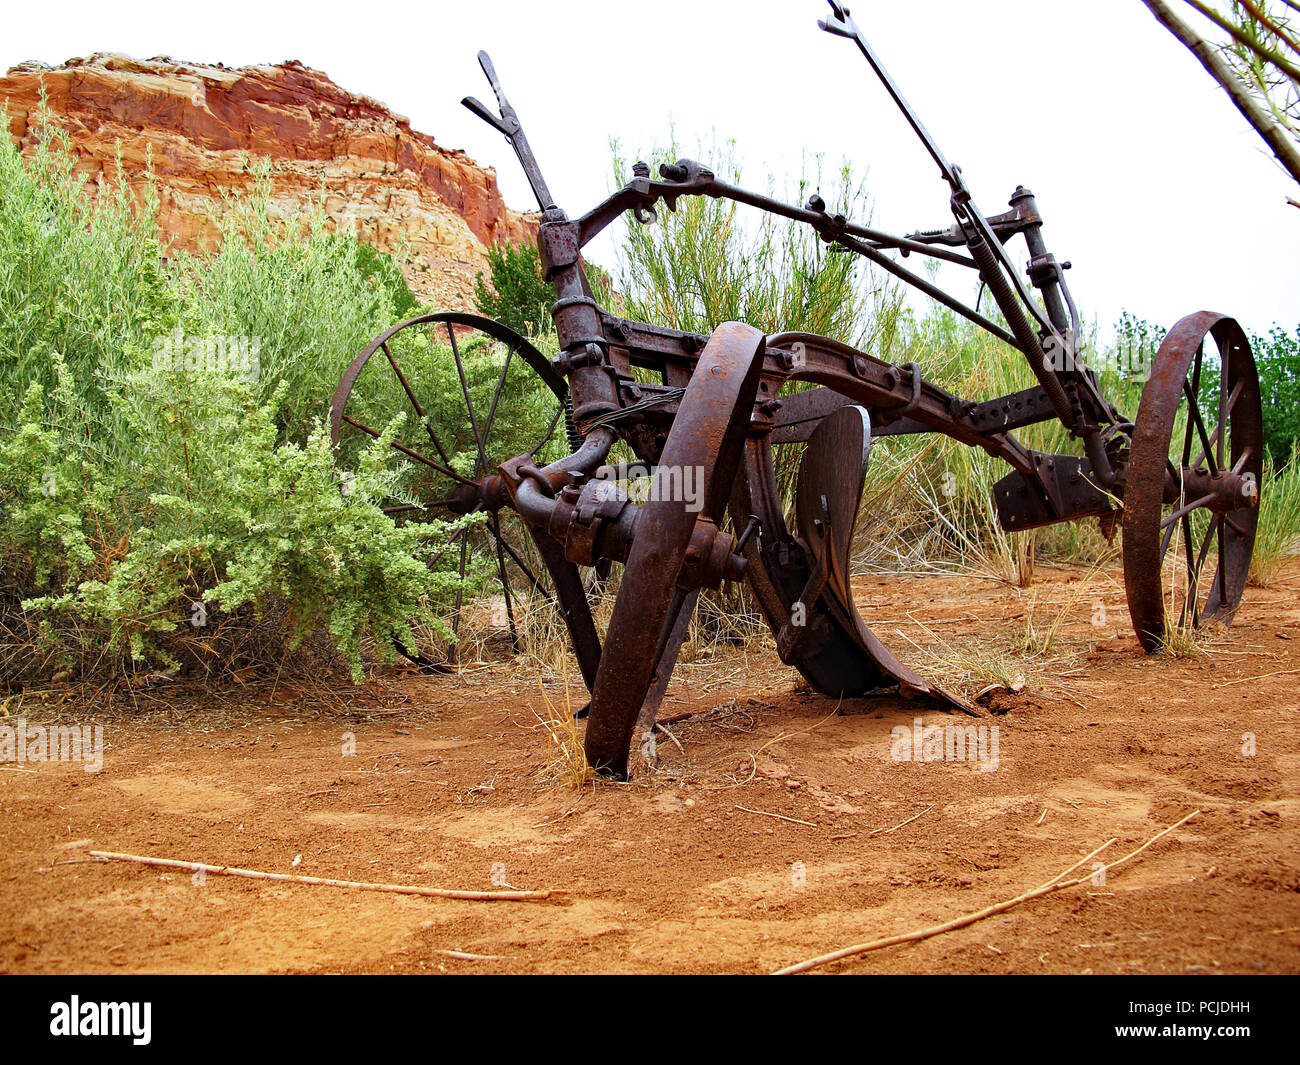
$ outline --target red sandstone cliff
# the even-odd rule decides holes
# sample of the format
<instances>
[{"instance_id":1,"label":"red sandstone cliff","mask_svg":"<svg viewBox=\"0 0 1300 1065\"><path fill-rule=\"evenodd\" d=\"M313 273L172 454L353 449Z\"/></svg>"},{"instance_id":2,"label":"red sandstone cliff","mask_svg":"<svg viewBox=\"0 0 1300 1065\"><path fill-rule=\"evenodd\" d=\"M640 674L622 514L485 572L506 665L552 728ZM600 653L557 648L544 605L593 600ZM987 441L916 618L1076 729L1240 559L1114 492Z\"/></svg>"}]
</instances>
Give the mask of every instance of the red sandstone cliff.
<instances>
[{"instance_id":1,"label":"red sandstone cliff","mask_svg":"<svg viewBox=\"0 0 1300 1065\"><path fill-rule=\"evenodd\" d=\"M165 237L182 249L210 246L218 233L212 217L222 210L221 190L244 190L250 185L249 157L270 157L273 211L287 218L298 215L325 190L325 208L336 225L389 252L405 240L409 252L408 279L421 297L448 308L469 308L474 274L485 266L485 247L497 241L531 240L537 222L504 206L493 171L479 166L461 151L444 149L377 101L342 90L325 75L297 62L235 69L180 63L164 58L141 61L118 55L99 54L54 68L32 63L17 66L0 79L0 101L7 100L11 134L22 147L33 143L31 125L43 82L54 121L69 133L82 171L94 178L114 169L119 146L128 181L140 182L150 153L161 203L159 221Z\"/></svg>"}]
</instances>

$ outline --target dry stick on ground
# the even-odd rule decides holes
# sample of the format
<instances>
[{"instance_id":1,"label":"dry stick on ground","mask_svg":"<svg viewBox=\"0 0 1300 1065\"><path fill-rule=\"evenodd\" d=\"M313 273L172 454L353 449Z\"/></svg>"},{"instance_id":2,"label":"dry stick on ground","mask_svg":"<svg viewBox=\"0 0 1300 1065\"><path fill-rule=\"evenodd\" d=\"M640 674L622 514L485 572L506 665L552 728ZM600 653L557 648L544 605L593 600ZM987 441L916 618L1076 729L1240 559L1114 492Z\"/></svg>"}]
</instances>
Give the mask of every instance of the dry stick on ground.
<instances>
[{"instance_id":1,"label":"dry stick on ground","mask_svg":"<svg viewBox=\"0 0 1300 1065\"><path fill-rule=\"evenodd\" d=\"M735 809L750 813L769 817L792 823L809 827L819 827L815 823L775 813L753 809L737 804L734 805Z\"/></svg>"},{"instance_id":2,"label":"dry stick on ground","mask_svg":"<svg viewBox=\"0 0 1300 1065\"><path fill-rule=\"evenodd\" d=\"M936 804L932 804L926 809L902 822L889 828L880 828L872 831L867 835L872 836L879 834L889 834L916 820L933 809Z\"/></svg>"},{"instance_id":3,"label":"dry stick on ground","mask_svg":"<svg viewBox=\"0 0 1300 1065\"><path fill-rule=\"evenodd\" d=\"M434 953L443 956L460 960L476 961L499 960L504 960L507 956L493 955L483 955L470 952L451 950L435 950Z\"/></svg>"},{"instance_id":4,"label":"dry stick on ground","mask_svg":"<svg viewBox=\"0 0 1300 1065\"><path fill-rule=\"evenodd\" d=\"M1300 669L1291 669L1250 677L1241 678L1211 686L1216 689L1241 683L1266 679L1272 677L1300 673Z\"/></svg>"},{"instance_id":5,"label":"dry stick on ground","mask_svg":"<svg viewBox=\"0 0 1300 1065\"><path fill-rule=\"evenodd\" d=\"M907 933L851 946L792 965L777 971L774 975L788 975L800 973L850 957L900 944L919 941L971 925L1022 903L1093 880L1098 872L1105 874L1137 856L1161 838L1177 829L1200 813L1199 808L1158 833L1140 847L1114 862L1104 865L1092 874L1066 881L1062 879L1115 842L1112 838L1042 885L1004 902L993 905L946 923Z\"/></svg>"},{"instance_id":6,"label":"dry stick on ground","mask_svg":"<svg viewBox=\"0 0 1300 1065\"><path fill-rule=\"evenodd\" d=\"M549 890L476 891L361 882L250 870L204 863L133 855L113 852L89 851L90 857L199 872L255 879L329 886L353 889L474 901L539 901L547 899L556 893Z\"/></svg>"}]
</instances>

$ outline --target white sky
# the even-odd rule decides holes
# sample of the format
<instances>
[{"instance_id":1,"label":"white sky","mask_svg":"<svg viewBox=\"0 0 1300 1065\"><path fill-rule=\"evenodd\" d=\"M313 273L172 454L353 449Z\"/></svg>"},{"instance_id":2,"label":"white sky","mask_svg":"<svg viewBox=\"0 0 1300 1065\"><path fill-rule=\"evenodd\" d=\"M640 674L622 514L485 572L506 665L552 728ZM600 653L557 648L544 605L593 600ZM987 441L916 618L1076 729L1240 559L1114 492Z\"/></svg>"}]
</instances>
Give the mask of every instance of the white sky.
<instances>
[{"instance_id":1,"label":"white sky","mask_svg":"<svg viewBox=\"0 0 1300 1065\"><path fill-rule=\"evenodd\" d=\"M737 140L748 187L786 187L819 152L831 169L843 159L868 176L877 226L899 233L950 224L946 187L852 43L823 33L814 24L828 9L818 0L664 0L619 4L594 0L316 3L231 0L201 5L63 0L54 11L40 4L13 5L0 25L0 69L30 58L54 64L99 50L239 65L297 59L324 71L345 89L378 98L446 147L462 147L484 166L494 166L510 206L532 208L531 195L506 142L457 103L466 94L493 101L475 58L478 48L489 51L560 205L576 217L612 190L608 138L618 136L630 153L666 141L671 120L684 147L717 135ZM1232 313L1253 330L1297 324L1299 210L1284 203L1297 190L1197 61L1158 24L1138 0L930 0L923 4L857 0L852 13L951 161L961 165L984 212L999 213L1018 182L1037 193L1050 249L1075 265L1069 280L1082 312L1107 331L1123 308L1165 325L1205 307ZM603 240L589 257L611 266L614 243Z\"/></svg>"}]
</instances>

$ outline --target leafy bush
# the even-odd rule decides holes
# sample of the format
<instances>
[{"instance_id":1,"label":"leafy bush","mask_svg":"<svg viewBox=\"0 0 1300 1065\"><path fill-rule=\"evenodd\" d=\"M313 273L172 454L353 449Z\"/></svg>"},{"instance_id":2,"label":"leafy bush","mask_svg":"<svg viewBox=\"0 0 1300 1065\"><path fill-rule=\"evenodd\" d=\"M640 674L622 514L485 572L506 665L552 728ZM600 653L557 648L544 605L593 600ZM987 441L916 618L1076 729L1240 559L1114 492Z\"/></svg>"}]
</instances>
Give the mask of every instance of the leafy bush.
<instances>
[{"instance_id":1,"label":"leafy bush","mask_svg":"<svg viewBox=\"0 0 1300 1065\"><path fill-rule=\"evenodd\" d=\"M162 257L149 187L136 205L120 176L91 197L75 176L65 141L43 120L41 142L25 160L6 137L0 145L0 668L6 675L48 673L54 664L106 665L183 664L218 673L236 660L261 616L276 613L289 648L322 631L359 676L362 638L369 634L383 655L392 636L409 640L411 621L437 631L458 582L439 553L461 524L430 521L398 526L379 507L405 488L389 442L405 423L388 412L384 437L356 453L353 473L341 476L323 417L342 368L370 338L412 308L397 264L354 240L327 232L320 210L295 225L275 224L268 209L265 167L256 167L253 193L229 206L215 255ZM237 349L244 363L207 359L215 351L224 358Z\"/></svg>"},{"instance_id":2,"label":"leafy bush","mask_svg":"<svg viewBox=\"0 0 1300 1065\"><path fill-rule=\"evenodd\" d=\"M475 279L475 301L480 313L501 322L524 336L535 336L551 329L550 308L556 298L553 286L543 278L537 246L529 243L514 245L501 243L488 249L489 279L480 272Z\"/></svg>"},{"instance_id":3,"label":"leafy bush","mask_svg":"<svg viewBox=\"0 0 1300 1065\"><path fill-rule=\"evenodd\" d=\"M1266 336L1252 335L1251 340L1259 375L1263 408L1264 444L1273 463L1278 469L1290 461L1293 447L1300 439L1300 325L1291 334L1275 325Z\"/></svg>"}]
</instances>

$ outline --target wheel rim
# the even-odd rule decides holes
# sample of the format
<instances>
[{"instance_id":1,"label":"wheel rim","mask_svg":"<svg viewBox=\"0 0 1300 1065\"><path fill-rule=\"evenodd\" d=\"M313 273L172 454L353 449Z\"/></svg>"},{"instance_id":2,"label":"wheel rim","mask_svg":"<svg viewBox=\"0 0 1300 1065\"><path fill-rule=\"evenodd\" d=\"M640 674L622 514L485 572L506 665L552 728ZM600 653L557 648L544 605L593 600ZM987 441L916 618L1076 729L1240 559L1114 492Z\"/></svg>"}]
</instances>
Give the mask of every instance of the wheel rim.
<instances>
[{"instance_id":1,"label":"wheel rim","mask_svg":"<svg viewBox=\"0 0 1300 1065\"><path fill-rule=\"evenodd\" d=\"M355 464L361 448L384 431L395 414L405 412L406 420L391 443L402 471L403 490L381 505L396 521L446 520L485 511L484 523L458 531L433 563L449 553L459 582L447 621L461 645L467 635L506 631L514 653L521 649L518 609L521 596L536 594L555 605L553 583L521 520L506 506L495 464L528 451L543 463L564 454L566 385L543 355L524 338L496 322L476 315L449 312L424 315L402 322L375 338L354 360L341 380L331 403L331 428L337 459L344 468ZM456 641L444 647L435 639L396 648L415 663L434 669L458 658ZM466 581L486 589L493 607L467 618Z\"/></svg>"},{"instance_id":2,"label":"wheel rim","mask_svg":"<svg viewBox=\"0 0 1300 1065\"><path fill-rule=\"evenodd\" d=\"M1135 631L1145 650L1158 650L1174 627L1195 626L1210 618L1229 624L1239 605L1249 571L1258 518L1258 493L1263 467L1262 421L1258 380L1248 340L1236 321L1206 311L1185 318L1171 330L1157 353L1140 404L1134 432L1124 499L1123 550L1126 592Z\"/></svg>"},{"instance_id":3,"label":"wheel rim","mask_svg":"<svg viewBox=\"0 0 1300 1065\"><path fill-rule=\"evenodd\" d=\"M658 660L690 595L677 584L697 519L702 518L721 524L739 469L766 342L762 333L747 325L730 322L716 328L701 355L659 459L659 469L696 470L702 475L700 512L689 510L683 500L655 498L643 504L635 538L620 584L596 678L584 745L588 763L603 775L626 779L629 744Z\"/></svg>"}]
</instances>

